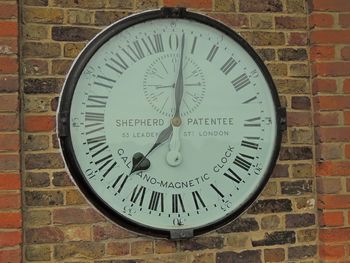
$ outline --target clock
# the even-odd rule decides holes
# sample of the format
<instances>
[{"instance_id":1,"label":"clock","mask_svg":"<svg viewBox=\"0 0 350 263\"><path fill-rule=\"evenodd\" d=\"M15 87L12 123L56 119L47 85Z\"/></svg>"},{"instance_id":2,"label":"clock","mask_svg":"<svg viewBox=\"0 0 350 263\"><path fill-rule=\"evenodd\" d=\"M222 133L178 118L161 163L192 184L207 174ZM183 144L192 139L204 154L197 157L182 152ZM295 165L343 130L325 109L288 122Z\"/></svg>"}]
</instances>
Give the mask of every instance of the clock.
<instances>
[{"instance_id":1,"label":"clock","mask_svg":"<svg viewBox=\"0 0 350 263\"><path fill-rule=\"evenodd\" d=\"M259 57L243 38L223 24L209 17L181 8L162 8L133 15L118 21L105 29L89 42L74 62L67 76L60 98L57 122L60 147L67 167L76 184L88 201L110 220L135 232L173 239L189 238L215 229L237 218L253 203L269 179L279 153L282 132L286 127L285 109L280 106L278 95L270 74Z\"/></svg>"}]
</instances>

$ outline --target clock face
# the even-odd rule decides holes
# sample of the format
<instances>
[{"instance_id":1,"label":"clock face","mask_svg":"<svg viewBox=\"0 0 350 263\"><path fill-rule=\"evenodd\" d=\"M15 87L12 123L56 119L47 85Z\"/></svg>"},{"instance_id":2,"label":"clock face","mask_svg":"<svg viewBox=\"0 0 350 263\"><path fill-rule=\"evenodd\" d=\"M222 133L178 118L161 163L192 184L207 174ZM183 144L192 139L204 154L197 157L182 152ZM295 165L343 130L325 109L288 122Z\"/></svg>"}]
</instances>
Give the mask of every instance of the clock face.
<instances>
[{"instance_id":1,"label":"clock face","mask_svg":"<svg viewBox=\"0 0 350 263\"><path fill-rule=\"evenodd\" d=\"M158 235L191 229L196 233L208 231L238 216L257 196L266 182L277 155L280 141L280 131L276 108L279 104L274 87L261 62L245 44L239 44L240 38L225 27L226 32L197 20L182 18L159 18L157 11L154 19L134 22L135 18L114 25L98 36L90 43L72 68L65 85L60 104L60 112L68 112L67 134L61 131L60 140L64 156L72 175L83 192L96 207L110 218L125 226L129 226L134 230ZM177 109L181 125L171 125Z\"/></svg>"}]
</instances>

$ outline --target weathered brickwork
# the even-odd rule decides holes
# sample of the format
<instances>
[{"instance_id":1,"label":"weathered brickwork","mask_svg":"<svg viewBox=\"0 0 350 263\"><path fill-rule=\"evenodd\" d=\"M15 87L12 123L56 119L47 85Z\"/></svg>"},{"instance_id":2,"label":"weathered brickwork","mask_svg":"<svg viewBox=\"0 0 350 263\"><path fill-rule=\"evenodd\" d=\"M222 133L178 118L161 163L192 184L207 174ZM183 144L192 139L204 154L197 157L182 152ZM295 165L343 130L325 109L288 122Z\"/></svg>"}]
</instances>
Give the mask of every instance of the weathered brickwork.
<instances>
[{"instance_id":1,"label":"weathered brickwork","mask_svg":"<svg viewBox=\"0 0 350 263\"><path fill-rule=\"evenodd\" d=\"M4 262L13 263L20 262L21 258L22 231L21 194L20 159L20 111L19 88L19 65L18 56L19 52L18 41L19 28L18 19L18 6L17 1L0 1L0 262Z\"/></svg>"},{"instance_id":2,"label":"weathered brickwork","mask_svg":"<svg viewBox=\"0 0 350 263\"><path fill-rule=\"evenodd\" d=\"M348 262L350 258L349 244L350 240L350 193L349 189L350 165L349 145L350 141L350 124L349 119L350 107L349 80L350 72L349 51L350 43L349 36L350 2L341 0L331 1L313 0L311 14L309 22L310 28L310 40L311 46L310 51L312 79L312 86L315 128L316 159L317 195L317 205L319 212L319 258L325 262Z\"/></svg>"},{"instance_id":3,"label":"weathered brickwork","mask_svg":"<svg viewBox=\"0 0 350 263\"><path fill-rule=\"evenodd\" d=\"M192 263L319 262L350 262L350 51L350 1L346 0L92 0L0 0L0 262L67 262L102 263L161 262ZM257 51L271 72L280 95L281 104L288 110L288 128L284 136L279 160L271 179L260 197L242 217L215 231L190 240L176 242L142 236L126 230L109 222L88 204L67 175L58 147L55 118L59 94L66 74L73 60L92 37L110 23L135 12L165 6L185 6L220 20L240 33Z\"/></svg>"}]
</instances>

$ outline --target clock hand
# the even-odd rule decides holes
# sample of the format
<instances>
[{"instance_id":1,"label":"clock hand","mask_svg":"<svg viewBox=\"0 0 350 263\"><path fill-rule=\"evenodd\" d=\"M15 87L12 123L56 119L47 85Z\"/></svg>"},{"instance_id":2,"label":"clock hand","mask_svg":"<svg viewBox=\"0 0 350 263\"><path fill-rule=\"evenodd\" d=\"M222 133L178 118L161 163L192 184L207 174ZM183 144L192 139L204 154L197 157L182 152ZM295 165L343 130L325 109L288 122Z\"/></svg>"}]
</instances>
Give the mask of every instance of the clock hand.
<instances>
[{"instance_id":1,"label":"clock hand","mask_svg":"<svg viewBox=\"0 0 350 263\"><path fill-rule=\"evenodd\" d=\"M144 156L142 153L138 152L133 155L133 165L131 170L130 175L136 171L145 170L146 170L150 167L150 163L148 159L147 158L148 155L161 144L168 140L173 131L173 127L174 126L170 125L162 131L158 136L157 140L147 153Z\"/></svg>"},{"instance_id":2,"label":"clock hand","mask_svg":"<svg viewBox=\"0 0 350 263\"><path fill-rule=\"evenodd\" d=\"M169 145L170 150L168 153L166 158L169 165L176 166L180 164L182 160L182 156L180 152L181 143L180 142L180 134L179 136L181 122L180 111L181 102L183 97L183 91L184 87L183 82L183 58L185 38L183 33L182 37L180 61L178 77L175 86L175 104L176 108L174 116L171 122L173 127L173 131L171 139Z\"/></svg>"},{"instance_id":3,"label":"clock hand","mask_svg":"<svg viewBox=\"0 0 350 263\"><path fill-rule=\"evenodd\" d=\"M169 165L172 166L178 166L182 161L182 156L180 152L181 143L180 142L180 134L179 136L180 131L180 127L178 126L173 125L173 131L171 139L169 145L169 151L167 154L166 159Z\"/></svg>"},{"instance_id":4,"label":"clock hand","mask_svg":"<svg viewBox=\"0 0 350 263\"><path fill-rule=\"evenodd\" d=\"M184 88L183 81L183 58L184 48L185 38L183 33L182 37L181 48L180 62L178 75L177 80L175 86L175 104L176 108L174 118L180 118L180 107L183 95L183 86Z\"/></svg>"}]
</instances>

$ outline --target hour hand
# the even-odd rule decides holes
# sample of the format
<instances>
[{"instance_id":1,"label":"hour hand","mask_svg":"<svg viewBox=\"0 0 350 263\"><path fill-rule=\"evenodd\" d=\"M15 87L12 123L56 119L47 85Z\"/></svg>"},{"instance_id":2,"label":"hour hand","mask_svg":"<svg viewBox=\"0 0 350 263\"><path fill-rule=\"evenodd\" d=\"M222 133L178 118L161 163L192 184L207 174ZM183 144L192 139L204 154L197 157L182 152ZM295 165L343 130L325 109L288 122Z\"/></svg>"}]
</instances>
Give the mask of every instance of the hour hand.
<instances>
[{"instance_id":1,"label":"hour hand","mask_svg":"<svg viewBox=\"0 0 350 263\"><path fill-rule=\"evenodd\" d=\"M171 135L173 131L173 127L171 124L159 134L157 140L147 153L146 155L141 154L143 153L138 152L133 155L133 165L131 170L130 175L135 172L138 171L142 170L146 170L150 167L151 163L150 162L147 158L148 155L161 144L168 140Z\"/></svg>"}]
</instances>

